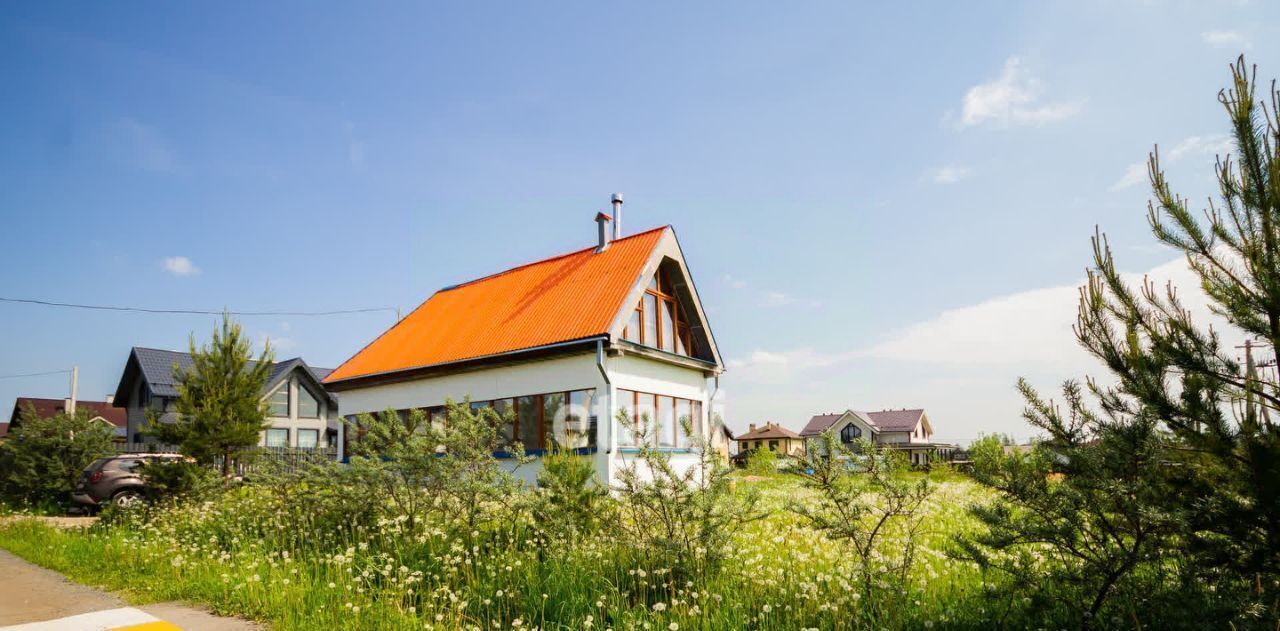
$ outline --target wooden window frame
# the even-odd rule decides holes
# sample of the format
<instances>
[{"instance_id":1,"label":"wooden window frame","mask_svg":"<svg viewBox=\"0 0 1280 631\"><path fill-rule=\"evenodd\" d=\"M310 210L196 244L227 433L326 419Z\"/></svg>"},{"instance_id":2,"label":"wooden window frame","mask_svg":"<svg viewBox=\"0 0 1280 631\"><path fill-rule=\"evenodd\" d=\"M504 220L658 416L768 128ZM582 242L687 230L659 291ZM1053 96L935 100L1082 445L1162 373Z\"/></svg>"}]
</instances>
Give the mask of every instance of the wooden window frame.
<instances>
[{"instance_id":1,"label":"wooden window frame","mask_svg":"<svg viewBox=\"0 0 1280 631\"><path fill-rule=\"evenodd\" d=\"M660 398L665 397L671 400L672 406L672 416L676 421L670 429L672 446L665 447L658 444L656 435L651 438L654 448L675 450L684 449L693 449L693 436L702 434L701 413L702 408L700 400L642 391L619 388L619 400L623 397L623 392L631 393L632 399L632 408L635 418L630 419L632 423L637 423L640 414L639 395L653 396L653 409L655 415L659 413L658 402ZM688 401L690 405L690 418L693 431L688 438L688 444L682 444L679 428L679 401ZM639 448L639 444L625 445L620 443L619 448ZM624 431L631 431L624 427Z\"/></svg>"},{"instance_id":2,"label":"wooden window frame","mask_svg":"<svg viewBox=\"0 0 1280 631\"><path fill-rule=\"evenodd\" d=\"M623 332L623 339L666 352L694 358L691 327L682 305L667 281L667 276L660 269L655 272L651 285L656 285L656 290L647 284L634 312L638 313L637 326L638 332L630 332L630 316ZM647 340L646 329L647 310L645 307L646 297L651 295L655 298L655 340ZM663 315L664 303L670 303L672 316L672 343L670 349L662 346L665 330L663 323ZM685 346L683 354L677 350L681 345Z\"/></svg>"}]
</instances>

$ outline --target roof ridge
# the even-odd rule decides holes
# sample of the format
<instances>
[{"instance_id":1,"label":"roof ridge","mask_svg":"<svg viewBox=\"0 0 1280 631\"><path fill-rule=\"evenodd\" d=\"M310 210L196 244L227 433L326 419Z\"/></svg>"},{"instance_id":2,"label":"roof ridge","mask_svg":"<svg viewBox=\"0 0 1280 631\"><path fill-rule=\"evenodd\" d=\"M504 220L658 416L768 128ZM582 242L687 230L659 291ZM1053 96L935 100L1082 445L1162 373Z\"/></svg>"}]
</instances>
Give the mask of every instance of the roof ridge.
<instances>
[{"instance_id":1,"label":"roof ridge","mask_svg":"<svg viewBox=\"0 0 1280 631\"><path fill-rule=\"evenodd\" d=\"M450 291L518 271L525 268L540 264L545 263L595 250L597 246L587 246L587 247L537 260L521 264L511 268L474 279L460 282L440 289L436 293ZM659 226L616 239L609 243L615 243L642 236L671 227L670 223Z\"/></svg>"}]
</instances>

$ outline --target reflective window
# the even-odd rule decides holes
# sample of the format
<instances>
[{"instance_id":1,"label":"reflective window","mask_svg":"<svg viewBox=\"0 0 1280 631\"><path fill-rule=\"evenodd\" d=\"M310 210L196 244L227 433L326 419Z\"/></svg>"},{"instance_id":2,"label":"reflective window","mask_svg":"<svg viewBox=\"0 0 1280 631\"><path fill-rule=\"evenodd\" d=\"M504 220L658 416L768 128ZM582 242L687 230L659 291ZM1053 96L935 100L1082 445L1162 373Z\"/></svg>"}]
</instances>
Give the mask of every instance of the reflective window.
<instances>
[{"instance_id":1,"label":"reflective window","mask_svg":"<svg viewBox=\"0 0 1280 631\"><path fill-rule=\"evenodd\" d=\"M655 444L660 447L676 447L676 414L674 398L666 396L657 396L657 423L655 427Z\"/></svg>"},{"instance_id":2,"label":"reflective window","mask_svg":"<svg viewBox=\"0 0 1280 631\"><path fill-rule=\"evenodd\" d=\"M676 445L679 447L693 447L693 442L690 438L690 433L686 431L686 424L688 424L690 431L697 432L695 428L698 424L698 420L692 417L692 401L685 399L676 399L676 430L677 434Z\"/></svg>"},{"instance_id":3,"label":"reflective window","mask_svg":"<svg viewBox=\"0 0 1280 631\"><path fill-rule=\"evenodd\" d=\"M315 429L299 429L297 433L297 446L300 448L317 448L319 440L319 430Z\"/></svg>"},{"instance_id":4,"label":"reflective window","mask_svg":"<svg viewBox=\"0 0 1280 631\"><path fill-rule=\"evenodd\" d=\"M287 381L286 383L280 385L278 389L272 394L269 400L269 415L275 417L289 417L289 385Z\"/></svg>"},{"instance_id":5,"label":"reflective window","mask_svg":"<svg viewBox=\"0 0 1280 631\"><path fill-rule=\"evenodd\" d=\"M618 389L618 409L626 414L620 415L628 421L620 429L618 436L618 445L634 447L639 445L636 433L637 414L636 405L636 392Z\"/></svg>"},{"instance_id":6,"label":"reflective window","mask_svg":"<svg viewBox=\"0 0 1280 631\"><path fill-rule=\"evenodd\" d=\"M652 294L646 294L644 298L644 307L643 311L644 325L642 343L649 346L658 347L658 322L657 297Z\"/></svg>"},{"instance_id":7,"label":"reflective window","mask_svg":"<svg viewBox=\"0 0 1280 631\"><path fill-rule=\"evenodd\" d=\"M516 411L518 436L525 449L530 450L542 449L542 432L540 424L540 397L536 396L523 396L518 398Z\"/></svg>"},{"instance_id":8,"label":"reflective window","mask_svg":"<svg viewBox=\"0 0 1280 631\"><path fill-rule=\"evenodd\" d=\"M320 414L320 409L319 402L306 387L299 385L298 390L298 416L301 418L319 418Z\"/></svg>"},{"instance_id":9,"label":"reflective window","mask_svg":"<svg viewBox=\"0 0 1280 631\"><path fill-rule=\"evenodd\" d=\"M265 442L267 447L289 447L289 430L286 428L271 428L266 430Z\"/></svg>"}]
</instances>

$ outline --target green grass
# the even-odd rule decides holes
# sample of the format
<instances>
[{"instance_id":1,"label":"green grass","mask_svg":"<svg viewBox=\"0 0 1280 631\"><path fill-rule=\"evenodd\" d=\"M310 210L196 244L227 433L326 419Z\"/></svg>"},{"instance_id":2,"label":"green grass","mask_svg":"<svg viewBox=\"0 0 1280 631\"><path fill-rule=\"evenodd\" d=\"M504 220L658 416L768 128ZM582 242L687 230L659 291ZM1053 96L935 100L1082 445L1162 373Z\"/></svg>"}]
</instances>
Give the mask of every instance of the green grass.
<instances>
[{"instance_id":1,"label":"green grass","mask_svg":"<svg viewBox=\"0 0 1280 631\"><path fill-rule=\"evenodd\" d=\"M63 532L26 519L0 526L0 546L37 564L63 572L76 581L122 591L131 602L186 600L205 604L217 612L267 621L275 628L484 629L522 627L552 629L794 629L980 627L989 616L982 578L975 567L948 558L945 553L953 535L975 527L964 507L985 497L976 485L956 475L943 478L928 503L929 527L908 589L865 598L852 579L857 565L842 545L809 528L784 507L809 493L793 475L737 480L738 490L759 489L769 516L735 531L733 550L723 570L704 581L678 576L656 559L644 558L618 536L601 536L570 548L536 547L520 535L476 539L431 528L408 534L403 520L386 520L369 528L308 524L262 495L247 490L222 501L141 521ZM890 547L901 533L890 532Z\"/></svg>"}]
</instances>

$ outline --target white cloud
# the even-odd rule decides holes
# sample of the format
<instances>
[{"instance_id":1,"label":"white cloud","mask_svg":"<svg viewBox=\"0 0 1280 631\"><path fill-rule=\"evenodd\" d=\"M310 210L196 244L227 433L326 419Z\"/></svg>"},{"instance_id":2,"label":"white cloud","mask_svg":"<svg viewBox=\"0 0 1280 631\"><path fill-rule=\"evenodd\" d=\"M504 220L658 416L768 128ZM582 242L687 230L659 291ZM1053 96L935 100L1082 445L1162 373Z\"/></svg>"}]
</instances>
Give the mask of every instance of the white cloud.
<instances>
[{"instance_id":1,"label":"white cloud","mask_svg":"<svg viewBox=\"0 0 1280 631\"><path fill-rule=\"evenodd\" d=\"M1000 78L971 87L964 96L960 126L965 127L988 123L1003 127L1018 125L1040 125L1065 119L1081 112L1085 103L1082 99L1047 103L1042 101L1044 90L1043 83L1026 71L1020 58L1014 56L1006 60Z\"/></svg>"},{"instance_id":2,"label":"white cloud","mask_svg":"<svg viewBox=\"0 0 1280 631\"><path fill-rule=\"evenodd\" d=\"M195 275L201 272L193 263L190 259L184 256L173 256L163 259L163 266L166 271L176 276L182 277Z\"/></svg>"},{"instance_id":3,"label":"white cloud","mask_svg":"<svg viewBox=\"0 0 1280 631\"><path fill-rule=\"evenodd\" d=\"M846 408L869 409L922 406L928 409L940 436L964 442L984 432L1010 432L1023 439L1035 433L1019 417L1024 404L1013 386L1024 375L1047 396L1057 396L1056 386L1064 379L1093 375L1106 380L1106 369L1079 345L1072 330L1079 296L1079 282L1018 292L947 310L884 335L880 341L852 349L807 346L791 349L758 349L729 361L724 384L733 391L730 420L738 426L766 418L779 419L795 430L813 413ZM1236 330L1208 310L1208 301L1181 257L1141 273L1125 274L1126 281L1136 288L1145 275L1160 288L1171 281L1200 326L1211 326L1224 336L1224 345L1235 344Z\"/></svg>"},{"instance_id":4,"label":"white cloud","mask_svg":"<svg viewBox=\"0 0 1280 631\"><path fill-rule=\"evenodd\" d=\"M931 178L934 183L941 184L952 184L968 177L972 172L970 168L954 165L948 165L937 169L932 173Z\"/></svg>"},{"instance_id":5,"label":"white cloud","mask_svg":"<svg viewBox=\"0 0 1280 631\"><path fill-rule=\"evenodd\" d=\"M734 289L744 289L749 284L744 280L737 278L730 274L724 274L723 280L725 284Z\"/></svg>"},{"instance_id":6,"label":"white cloud","mask_svg":"<svg viewBox=\"0 0 1280 631\"><path fill-rule=\"evenodd\" d=\"M795 298L783 292L769 291L762 294L761 301L762 305L768 307L777 307L786 306L795 303Z\"/></svg>"},{"instance_id":7,"label":"white cloud","mask_svg":"<svg viewBox=\"0 0 1280 631\"><path fill-rule=\"evenodd\" d=\"M1201 32L1201 37L1202 41L1211 46L1223 48L1232 48L1247 49L1252 48L1251 41L1239 31L1215 30Z\"/></svg>"},{"instance_id":8,"label":"white cloud","mask_svg":"<svg viewBox=\"0 0 1280 631\"><path fill-rule=\"evenodd\" d=\"M1162 166L1172 165L1189 156L1214 156L1230 152L1233 147L1232 138L1226 134L1193 135L1185 138L1170 149L1161 153ZM1146 159L1129 165L1122 177L1110 187L1110 191L1119 191L1148 181L1148 167Z\"/></svg>"}]
</instances>

